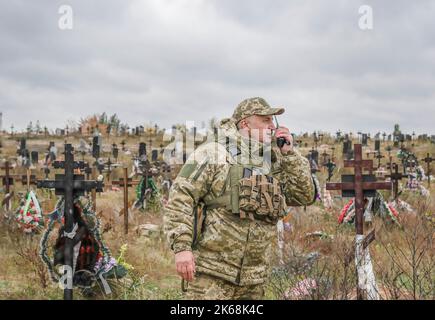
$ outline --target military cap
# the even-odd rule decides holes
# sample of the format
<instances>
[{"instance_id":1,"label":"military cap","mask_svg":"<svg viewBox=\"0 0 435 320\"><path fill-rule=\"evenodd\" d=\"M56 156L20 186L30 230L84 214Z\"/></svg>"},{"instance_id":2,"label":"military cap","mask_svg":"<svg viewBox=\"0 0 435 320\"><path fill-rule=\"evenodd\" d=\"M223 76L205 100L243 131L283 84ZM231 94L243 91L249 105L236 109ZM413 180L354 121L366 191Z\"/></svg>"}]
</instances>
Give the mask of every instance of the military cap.
<instances>
[{"instance_id":1,"label":"military cap","mask_svg":"<svg viewBox=\"0 0 435 320\"><path fill-rule=\"evenodd\" d=\"M283 114L285 110L282 108L272 108L263 98L259 97L253 97L255 98L250 98L243 101L237 106L234 112L232 117L236 123L237 123L243 119L253 115L278 115Z\"/></svg>"}]
</instances>

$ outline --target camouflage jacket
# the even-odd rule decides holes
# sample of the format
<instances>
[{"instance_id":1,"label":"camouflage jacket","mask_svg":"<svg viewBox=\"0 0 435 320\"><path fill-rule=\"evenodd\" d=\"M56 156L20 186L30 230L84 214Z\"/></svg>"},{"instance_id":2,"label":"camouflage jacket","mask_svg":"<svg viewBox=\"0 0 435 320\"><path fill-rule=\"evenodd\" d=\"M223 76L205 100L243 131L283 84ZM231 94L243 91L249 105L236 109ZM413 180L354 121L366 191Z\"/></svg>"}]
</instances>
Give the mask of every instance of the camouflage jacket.
<instances>
[{"instance_id":1,"label":"camouflage jacket","mask_svg":"<svg viewBox=\"0 0 435 320\"><path fill-rule=\"evenodd\" d=\"M164 223L164 229L171 247L175 253L191 249L194 253L197 272L205 273L228 281L240 286L264 283L268 275L268 263L267 254L271 244L276 237L276 225L257 220L243 219L222 207L208 210L201 235L193 250L192 245L194 230L194 208L202 199L209 200L218 197L225 183L231 164L236 160L230 156L224 144L218 141L206 143L200 146L191 154L171 188L168 203L165 210ZM240 148L242 156L247 155L251 157L251 161L261 163L263 172L286 183L283 192L288 206L309 205L315 201L315 185L312 178L308 160L296 150L289 155L283 155L278 151L273 151L272 161L268 164L261 160L254 151L256 147L261 147L261 143L252 143L249 149L245 139L241 138ZM232 119L221 120L221 128L226 136L241 137Z\"/></svg>"}]
</instances>

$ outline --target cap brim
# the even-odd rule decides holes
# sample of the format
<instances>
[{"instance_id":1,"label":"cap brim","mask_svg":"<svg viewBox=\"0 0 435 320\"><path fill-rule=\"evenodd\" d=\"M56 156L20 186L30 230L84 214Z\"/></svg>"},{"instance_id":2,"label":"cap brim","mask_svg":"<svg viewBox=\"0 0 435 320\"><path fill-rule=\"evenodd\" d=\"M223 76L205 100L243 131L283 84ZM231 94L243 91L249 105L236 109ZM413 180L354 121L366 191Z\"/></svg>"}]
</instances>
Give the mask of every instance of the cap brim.
<instances>
[{"instance_id":1,"label":"cap brim","mask_svg":"<svg viewBox=\"0 0 435 320\"><path fill-rule=\"evenodd\" d=\"M283 108L269 108L271 109L267 111L262 114L263 115L280 115L284 113L285 111L285 109Z\"/></svg>"}]
</instances>

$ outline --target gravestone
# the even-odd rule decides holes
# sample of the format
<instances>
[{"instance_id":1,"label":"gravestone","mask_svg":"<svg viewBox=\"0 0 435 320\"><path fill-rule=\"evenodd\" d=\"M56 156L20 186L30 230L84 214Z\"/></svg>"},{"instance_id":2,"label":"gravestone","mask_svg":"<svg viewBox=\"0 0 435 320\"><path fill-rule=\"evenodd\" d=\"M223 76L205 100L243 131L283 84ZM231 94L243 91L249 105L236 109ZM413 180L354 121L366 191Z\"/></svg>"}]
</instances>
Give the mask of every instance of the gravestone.
<instances>
[{"instance_id":1,"label":"gravestone","mask_svg":"<svg viewBox=\"0 0 435 320\"><path fill-rule=\"evenodd\" d=\"M158 150L154 150L156 149L152 150L152 157L151 161L154 162L158 160Z\"/></svg>"},{"instance_id":2,"label":"gravestone","mask_svg":"<svg viewBox=\"0 0 435 320\"><path fill-rule=\"evenodd\" d=\"M147 153L146 147L146 143L141 142L139 145L139 157L141 158L146 157Z\"/></svg>"},{"instance_id":3,"label":"gravestone","mask_svg":"<svg viewBox=\"0 0 435 320\"><path fill-rule=\"evenodd\" d=\"M33 164L37 164L39 160L39 155L37 151L32 151L31 154L31 160Z\"/></svg>"},{"instance_id":4,"label":"gravestone","mask_svg":"<svg viewBox=\"0 0 435 320\"><path fill-rule=\"evenodd\" d=\"M376 152L380 152L380 150L381 146L380 148L381 143L380 140L376 139L378 140L375 140L375 150Z\"/></svg>"}]
</instances>

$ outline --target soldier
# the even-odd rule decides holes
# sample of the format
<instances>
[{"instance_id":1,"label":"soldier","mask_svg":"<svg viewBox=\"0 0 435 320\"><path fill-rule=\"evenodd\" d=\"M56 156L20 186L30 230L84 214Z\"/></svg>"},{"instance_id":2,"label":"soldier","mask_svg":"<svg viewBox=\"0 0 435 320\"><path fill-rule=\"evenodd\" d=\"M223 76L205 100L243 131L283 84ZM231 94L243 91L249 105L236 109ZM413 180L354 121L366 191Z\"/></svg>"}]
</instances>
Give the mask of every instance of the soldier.
<instances>
[{"instance_id":1,"label":"soldier","mask_svg":"<svg viewBox=\"0 0 435 320\"><path fill-rule=\"evenodd\" d=\"M175 254L175 261L177 272L182 278L182 286L186 299L262 299L269 268L267 255L276 236L276 225L278 220L286 216L289 206L307 206L315 201L317 187L311 175L309 161L293 148L293 140L289 130L284 127L275 128L272 116L284 113L283 108L271 108L263 98L251 98L239 103L232 117L221 121L218 136L212 141L199 146L190 156L171 187L169 198L164 217L164 229L171 247ZM280 149L276 142L278 138L285 138L285 143Z\"/></svg>"}]
</instances>

